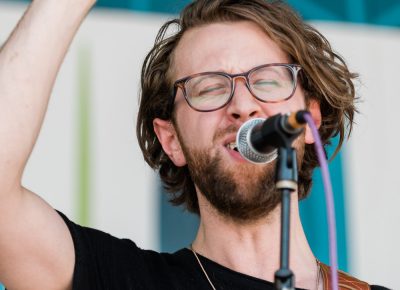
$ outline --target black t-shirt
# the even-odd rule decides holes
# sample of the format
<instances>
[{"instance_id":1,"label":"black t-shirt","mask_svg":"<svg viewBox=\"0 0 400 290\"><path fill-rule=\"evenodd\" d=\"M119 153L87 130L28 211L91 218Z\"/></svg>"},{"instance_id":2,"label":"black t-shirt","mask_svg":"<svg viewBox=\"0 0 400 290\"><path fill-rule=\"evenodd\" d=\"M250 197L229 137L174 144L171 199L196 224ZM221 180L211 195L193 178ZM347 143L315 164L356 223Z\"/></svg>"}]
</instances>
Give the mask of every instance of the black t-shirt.
<instances>
[{"instance_id":1,"label":"black t-shirt","mask_svg":"<svg viewBox=\"0 0 400 290\"><path fill-rule=\"evenodd\" d=\"M106 233L97 230L76 225L60 212L71 233L74 244L76 257L73 284L73 290L127 290L134 289L159 290L163 289L180 290L208 290L212 289L193 254L189 249L184 249L172 254L139 249L131 240L116 238ZM201 261L210 279L217 290L274 290L273 282L266 281L233 271L199 255ZM370 288L376 290L386 288Z\"/></svg>"}]
</instances>

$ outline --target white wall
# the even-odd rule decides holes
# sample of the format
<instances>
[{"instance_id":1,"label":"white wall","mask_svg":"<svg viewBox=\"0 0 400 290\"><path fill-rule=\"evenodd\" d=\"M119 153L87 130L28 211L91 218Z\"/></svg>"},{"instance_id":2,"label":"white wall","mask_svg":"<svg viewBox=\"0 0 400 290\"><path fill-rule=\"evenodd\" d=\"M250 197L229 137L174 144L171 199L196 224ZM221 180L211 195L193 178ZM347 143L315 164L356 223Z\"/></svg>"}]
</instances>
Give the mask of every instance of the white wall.
<instances>
[{"instance_id":1,"label":"white wall","mask_svg":"<svg viewBox=\"0 0 400 290\"><path fill-rule=\"evenodd\" d=\"M78 164L76 146L78 141L76 119L78 95L78 59L81 49L89 50L92 65L91 92L91 185L91 225L121 237L132 238L142 247L158 249L158 202L154 175L143 161L135 136L135 117L137 109L137 92L141 63L153 41L157 30L166 18L166 16L103 11L97 10L91 13L77 36L63 66L55 88L43 129L25 174L24 184L40 194L54 206L74 218L77 201L74 194L77 190L76 169ZM360 111L351 141L347 144L345 152L346 196L348 202L349 246L351 272L363 279L396 289L400 287L400 280L396 275L400 266L400 255L396 246L400 244L400 232L397 223L400 219L400 191L397 185L399 157L396 150L400 142L396 127L399 123L395 117L400 104L399 88L400 80L399 68L400 34L398 30L329 23L315 23L350 64L351 68L360 73L362 82L358 88L358 93L362 98L359 107ZM0 40L4 40L22 13L24 5L13 5L2 2L0 6Z\"/></svg>"}]
</instances>

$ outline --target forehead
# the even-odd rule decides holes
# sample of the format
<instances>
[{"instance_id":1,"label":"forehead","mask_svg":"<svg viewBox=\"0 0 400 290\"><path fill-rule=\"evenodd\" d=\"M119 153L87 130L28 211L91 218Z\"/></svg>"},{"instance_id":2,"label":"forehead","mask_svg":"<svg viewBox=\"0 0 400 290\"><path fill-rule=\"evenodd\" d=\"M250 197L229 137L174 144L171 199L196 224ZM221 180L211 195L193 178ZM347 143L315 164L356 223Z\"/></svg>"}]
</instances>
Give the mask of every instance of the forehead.
<instances>
[{"instance_id":1,"label":"forehead","mask_svg":"<svg viewBox=\"0 0 400 290\"><path fill-rule=\"evenodd\" d=\"M208 71L224 71L230 73L237 73L245 71L262 64L273 63L288 63L288 57L281 48L273 41L268 36L259 26L252 22L246 21L239 22L226 22L209 24L188 30L183 36L174 52L173 75L174 79L178 79L196 73Z\"/></svg>"}]
</instances>

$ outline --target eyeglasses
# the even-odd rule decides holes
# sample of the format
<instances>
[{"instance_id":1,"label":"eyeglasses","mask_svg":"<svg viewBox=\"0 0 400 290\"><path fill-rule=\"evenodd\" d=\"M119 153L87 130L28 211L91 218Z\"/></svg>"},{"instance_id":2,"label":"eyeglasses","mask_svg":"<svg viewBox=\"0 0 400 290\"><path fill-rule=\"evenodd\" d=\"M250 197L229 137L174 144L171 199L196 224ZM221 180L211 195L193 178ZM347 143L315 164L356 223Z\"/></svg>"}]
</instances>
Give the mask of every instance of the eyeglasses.
<instances>
[{"instance_id":1,"label":"eyeglasses","mask_svg":"<svg viewBox=\"0 0 400 290\"><path fill-rule=\"evenodd\" d=\"M301 70L301 66L294 64L289 64L276 63L272 64L267 64L255 67L247 72L238 74L230 74L222 72L205 72L196 74L177 80L174 85L174 92L171 100L170 107L172 108L178 88L182 90L184 97L189 105L196 111L205 112L215 111L223 107L229 103L234 95L235 87L235 79L240 78L245 79L247 88L256 99L262 102L269 103L275 103L285 101L292 97L296 89L298 72Z\"/></svg>"}]
</instances>

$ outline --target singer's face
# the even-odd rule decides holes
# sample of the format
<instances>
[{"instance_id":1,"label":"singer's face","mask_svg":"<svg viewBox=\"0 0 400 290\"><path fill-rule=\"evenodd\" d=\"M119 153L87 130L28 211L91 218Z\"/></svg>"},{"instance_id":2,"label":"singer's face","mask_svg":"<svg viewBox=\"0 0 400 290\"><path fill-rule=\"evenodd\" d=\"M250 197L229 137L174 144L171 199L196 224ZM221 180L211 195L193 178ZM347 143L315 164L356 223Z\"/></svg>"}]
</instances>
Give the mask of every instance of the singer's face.
<instances>
[{"instance_id":1,"label":"singer's face","mask_svg":"<svg viewBox=\"0 0 400 290\"><path fill-rule=\"evenodd\" d=\"M239 78L236 82L236 89L231 102L221 109L211 112L199 112L192 109L185 101L181 89L176 95L174 122L182 150L182 160L188 164L192 177L197 187L216 208L225 215L232 216L240 220L249 220L261 217L279 204L279 199L274 188L274 163L263 165L252 164L241 157L239 153L231 148L229 144L235 142L236 133L240 126L249 119L258 117L263 118L280 113L291 112L305 108L304 96L299 86L292 98L280 103L263 103L254 98L245 85L245 81ZM256 66L272 63L290 63L287 56L256 24L249 22L232 22L206 25L186 32L175 51L174 58L174 78L179 79L197 73L209 71L221 71L233 74L245 72Z\"/></svg>"},{"instance_id":2,"label":"singer's face","mask_svg":"<svg viewBox=\"0 0 400 290\"><path fill-rule=\"evenodd\" d=\"M208 25L193 29L185 33L174 54L174 79L178 79L201 72L212 71L221 71L233 74L245 72L259 65L271 63L290 63L286 54L253 22L239 22L219 23ZM199 112L192 109L185 101L182 91L178 90L175 103L175 120L186 146L191 149L210 147L213 154L219 152L227 166L237 166L242 163L248 164L236 151L227 148L227 143L234 142L237 130L246 120L257 117L266 118L275 114L294 111L305 108L304 96L299 86L296 91L294 96L289 100L279 103L264 103L254 98L248 90L243 79L237 79L234 95L230 103L221 109L211 112Z\"/></svg>"}]
</instances>

